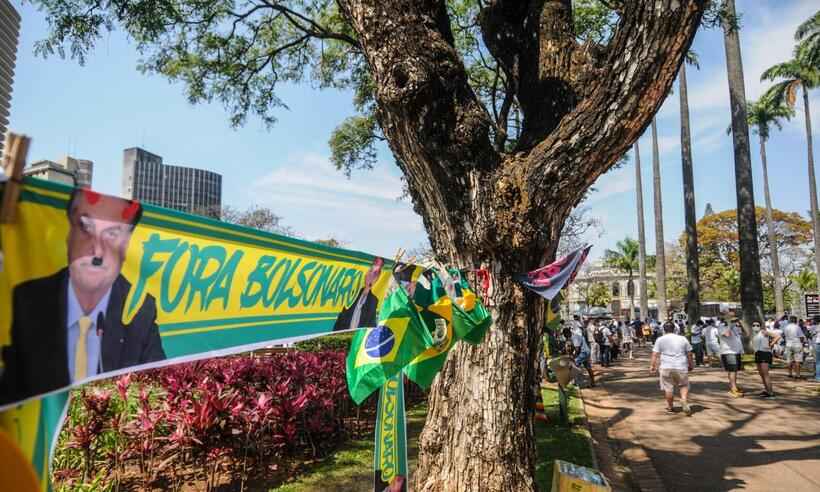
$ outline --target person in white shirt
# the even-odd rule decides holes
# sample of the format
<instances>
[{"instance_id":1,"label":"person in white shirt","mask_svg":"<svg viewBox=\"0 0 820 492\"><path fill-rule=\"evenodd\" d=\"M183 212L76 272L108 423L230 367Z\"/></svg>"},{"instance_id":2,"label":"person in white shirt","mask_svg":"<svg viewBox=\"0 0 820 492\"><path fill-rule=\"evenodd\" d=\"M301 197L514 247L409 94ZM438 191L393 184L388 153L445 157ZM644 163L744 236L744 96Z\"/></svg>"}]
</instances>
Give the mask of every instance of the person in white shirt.
<instances>
[{"instance_id":1,"label":"person in white shirt","mask_svg":"<svg viewBox=\"0 0 820 492\"><path fill-rule=\"evenodd\" d=\"M720 351L719 346L718 330L714 319L708 319L706 323L706 327L704 331L704 336L707 354L711 362L717 359Z\"/></svg>"},{"instance_id":2,"label":"person in white shirt","mask_svg":"<svg viewBox=\"0 0 820 492\"><path fill-rule=\"evenodd\" d=\"M595 333L597 330L597 324L591 321L589 321L586 328L587 334L587 340L589 341L591 356L591 363L593 364L600 363L600 348L599 344L595 341Z\"/></svg>"},{"instance_id":3,"label":"person in white shirt","mask_svg":"<svg viewBox=\"0 0 820 492\"><path fill-rule=\"evenodd\" d=\"M814 333L815 357L815 381L820 382L820 319L816 316L813 321Z\"/></svg>"},{"instance_id":4,"label":"person in white shirt","mask_svg":"<svg viewBox=\"0 0 820 492\"><path fill-rule=\"evenodd\" d=\"M755 352L755 362L757 366L758 372L764 385L765 390L758 395L763 398L772 398L775 396L772 385L771 377L769 373L769 368L772 361L771 345L778 340L771 341L769 337L769 331L766 327L761 328L759 322L753 322L753 331L757 331L752 340L752 345Z\"/></svg>"},{"instance_id":5,"label":"person in white shirt","mask_svg":"<svg viewBox=\"0 0 820 492\"><path fill-rule=\"evenodd\" d=\"M590 380L590 387L595 387L595 380L590 361L590 348L580 329L570 333L571 344L573 348L573 353L575 357L575 364L577 367L586 369Z\"/></svg>"},{"instance_id":6,"label":"person in white shirt","mask_svg":"<svg viewBox=\"0 0 820 492\"><path fill-rule=\"evenodd\" d=\"M737 385L737 372L742 369L742 361L743 347L739 329L737 323L740 321L736 318L729 324L718 329L720 353L721 360L724 368L728 374L730 386L729 394L733 397L739 397L743 396L743 392Z\"/></svg>"},{"instance_id":7,"label":"person in white shirt","mask_svg":"<svg viewBox=\"0 0 820 492\"><path fill-rule=\"evenodd\" d=\"M611 362L611 343L612 331L605 325L600 328L600 332L602 336L601 345L601 362L604 367L609 367Z\"/></svg>"},{"instance_id":8,"label":"person in white shirt","mask_svg":"<svg viewBox=\"0 0 820 492\"><path fill-rule=\"evenodd\" d=\"M674 391L675 387L679 388L682 407L686 415L691 415L691 409L688 403L689 385L688 373L692 370L694 365L691 345L685 337L674 333L675 327L674 323L666 322L663 327L665 334L656 340L654 344L650 371L654 373L659 370L659 378L661 390L665 393L668 413L674 413Z\"/></svg>"},{"instance_id":9,"label":"person in white shirt","mask_svg":"<svg viewBox=\"0 0 820 492\"><path fill-rule=\"evenodd\" d=\"M696 365L699 366L703 364L703 352L704 342L703 335L704 325L703 321L699 320L691 327L691 343L693 347L693 351Z\"/></svg>"},{"instance_id":10,"label":"person in white shirt","mask_svg":"<svg viewBox=\"0 0 820 492\"><path fill-rule=\"evenodd\" d=\"M635 336L634 329L631 324L625 324L622 329L622 350L624 354L628 359L633 360L633 351L632 347L633 341Z\"/></svg>"},{"instance_id":11,"label":"person in white shirt","mask_svg":"<svg viewBox=\"0 0 820 492\"><path fill-rule=\"evenodd\" d=\"M789 317L789 324L783 330L783 336L786 342L785 351L786 360L789 365L789 377L792 378L800 379L801 369L801 365L803 358L803 344L805 337L802 330L798 324L795 316Z\"/></svg>"}]
</instances>

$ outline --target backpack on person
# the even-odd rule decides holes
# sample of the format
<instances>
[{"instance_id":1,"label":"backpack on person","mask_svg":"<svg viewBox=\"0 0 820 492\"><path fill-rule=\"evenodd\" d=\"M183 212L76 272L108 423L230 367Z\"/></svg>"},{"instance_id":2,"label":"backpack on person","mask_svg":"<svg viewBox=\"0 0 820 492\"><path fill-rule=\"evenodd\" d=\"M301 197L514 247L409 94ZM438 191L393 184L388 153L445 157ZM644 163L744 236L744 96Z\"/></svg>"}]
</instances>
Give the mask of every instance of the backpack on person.
<instances>
[{"instance_id":1,"label":"backpack on person","mask_svg":"<svg viewBox=\"0 0 820 492\"><path fill-rule=\"evenodd\" d=\"M603 333L603 329L599 328L595 330L594 334L594 338L595 342L599 345L604 345L605 343L605 338Z\"/></svg>"}]
</instances>

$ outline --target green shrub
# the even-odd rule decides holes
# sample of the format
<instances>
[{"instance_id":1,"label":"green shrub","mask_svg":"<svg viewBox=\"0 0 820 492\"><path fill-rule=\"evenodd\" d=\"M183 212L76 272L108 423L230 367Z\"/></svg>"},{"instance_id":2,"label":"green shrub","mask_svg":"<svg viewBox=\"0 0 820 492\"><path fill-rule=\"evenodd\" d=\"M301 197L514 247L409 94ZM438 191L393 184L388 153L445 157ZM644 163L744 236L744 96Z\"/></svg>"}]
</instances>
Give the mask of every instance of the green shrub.
<instances>
[{"instance_id":1,"label":"green shrub","mask_svg":"<svg viewBox=\"0 0 820 492\"><path fill-rule=\"evenodd\" d=\"M343 333L310 339L296 343L295 346L298 350L309 352L326 351L342 351L346 353L350 347L354 332Z\"/></svg>"}]
</instances>

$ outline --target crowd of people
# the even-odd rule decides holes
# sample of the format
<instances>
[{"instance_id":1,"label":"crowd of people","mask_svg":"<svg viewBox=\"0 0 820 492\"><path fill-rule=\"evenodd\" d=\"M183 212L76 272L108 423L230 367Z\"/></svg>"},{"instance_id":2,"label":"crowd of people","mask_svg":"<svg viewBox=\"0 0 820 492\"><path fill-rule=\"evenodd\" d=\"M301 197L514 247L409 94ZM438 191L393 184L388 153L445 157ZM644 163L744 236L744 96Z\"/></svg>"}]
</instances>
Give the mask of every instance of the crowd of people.
<instances>
[{"instance_id":1,"label":"crowd of people","mask_svg":"<svg viewBox=\"0 0 820 492\"><path fill-rule=\"evenodd\" d=\"M554 335L554 343L558 353L570 355L579 369L584 369L588 376L590 385L595 386L593 363L605 368L619 358L633 359L633 347L652 346L650 372L658 374L660 385L667 403L667 411L673 412L674 390L679 389L683 412L692 414L688 403L689 381L688 374L697 366L719 362L728 375L729 395L735 398L744 396L744 392L737 382L737 372L743 370L744 349L741 326L739 319L703 318L689 327L681 320L669 321L662 324L653 319L637 320L627 323L616 320L583 320L577 315L569 322L561 321L561 327ZM820 317L800 321L796 316L784 316L778 319L768 319L764 324L753 323L751 345L757 370L765 389L757 395L762 398L772 398L776 396L773 388L770 369L775 358L782 359L787 365L789 378L803 379L801 366L806 360L814 359L816 381L820 382Z\"/></svg>"}]
</instances>

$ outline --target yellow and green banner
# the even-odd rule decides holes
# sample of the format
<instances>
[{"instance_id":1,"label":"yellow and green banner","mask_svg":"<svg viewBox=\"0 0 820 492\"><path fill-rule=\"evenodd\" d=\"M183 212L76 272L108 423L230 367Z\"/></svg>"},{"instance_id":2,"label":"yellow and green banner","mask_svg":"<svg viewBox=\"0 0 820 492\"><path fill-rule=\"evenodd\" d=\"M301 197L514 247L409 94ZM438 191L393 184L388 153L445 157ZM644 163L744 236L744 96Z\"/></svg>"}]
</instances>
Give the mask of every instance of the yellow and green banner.
<instances>
[{"instance_id":1,"label":"yellow and green banner","mask_svg":"<svg viewBox=\"0 0 820 492\"><path fill-rule=\"evenodd\" d=\"M406 492L408 479L407 462L407 446L403 375L399 371L385 382L381 390L378 405L375 438L374 467L374 492Z\"/></svg>"},{"instance_id":2,"label":"yellow and green banner","mask_svg":"<svg viewBox=\"0 0 820 492\"><path fill-rule=\"evenodd\" d=\"M337 331L376 327L379 305L391 280L393 262L362 252L346 250L257 230L28 177L24 180L15 223L0 224L0 244L5 258L0 284L0 427L32 462L40 479L46 478L48 458L67 400L67 388L113 375L185 361L229 354Z\"/></svg>"}]
</instances>

